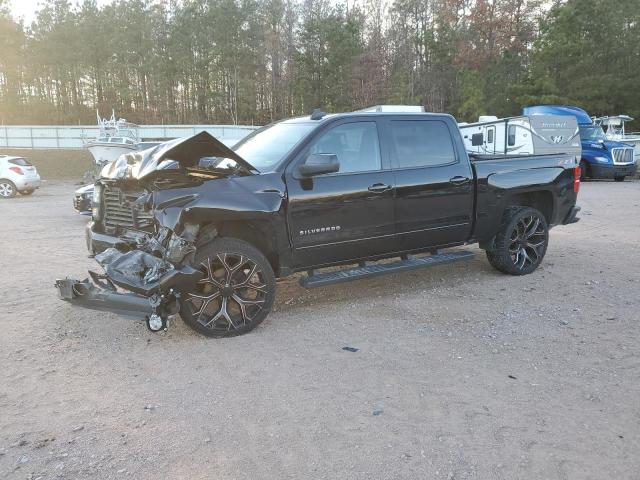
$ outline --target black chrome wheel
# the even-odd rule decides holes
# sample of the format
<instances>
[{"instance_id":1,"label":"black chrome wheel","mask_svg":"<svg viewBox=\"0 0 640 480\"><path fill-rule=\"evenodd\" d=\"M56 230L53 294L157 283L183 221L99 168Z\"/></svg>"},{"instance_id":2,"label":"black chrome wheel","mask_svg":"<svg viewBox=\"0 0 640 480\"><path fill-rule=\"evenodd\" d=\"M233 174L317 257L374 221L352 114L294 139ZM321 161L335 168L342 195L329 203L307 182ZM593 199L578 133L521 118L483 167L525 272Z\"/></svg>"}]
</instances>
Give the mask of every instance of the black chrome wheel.
<instances>
[{"instance_id":1,"label":"black chrome wheel","mask_svg":"<svg viewBox=\"0 0 640 480\"><path fill-rule=\"evenodd\" d=\"M232 239L220 239L213 242L204 255L196 255L200 268L205 276L198 284L197 289L185 296L181 306L181 315L187 324L205 335L218 337L239 335L252 329L266 317L272 305L275 294L275 278L270 265L259 251L243 241Z\"/></svg>"},{"instance_id":2,"label":"black chrome wheel","mask_svg":"<svg viewBox=\"0 0 640 480\"><path fill-rule=\"evenodd\" d=\"M545 253L547 240L546 226L538 215L533 213L519 219L511 234L510 239L509 253L513 263L518 269L523 269L538 262Z\"/></svg>"},{"instance_id":3,"label":"black chrome wheel","mask_svg":"<svg viewBox=\"0 0 640 480\"><path fill-rule=\"evenodd\" d=\"M501 272L516 275L523 275L533 272L540 264L546 252L548 244L548 226L544 215L536 209L528 207L511 207L505 211L502 223L496 235L491 249L487 250L487 257L492 266Z\"/></svg>"}]
</instances>

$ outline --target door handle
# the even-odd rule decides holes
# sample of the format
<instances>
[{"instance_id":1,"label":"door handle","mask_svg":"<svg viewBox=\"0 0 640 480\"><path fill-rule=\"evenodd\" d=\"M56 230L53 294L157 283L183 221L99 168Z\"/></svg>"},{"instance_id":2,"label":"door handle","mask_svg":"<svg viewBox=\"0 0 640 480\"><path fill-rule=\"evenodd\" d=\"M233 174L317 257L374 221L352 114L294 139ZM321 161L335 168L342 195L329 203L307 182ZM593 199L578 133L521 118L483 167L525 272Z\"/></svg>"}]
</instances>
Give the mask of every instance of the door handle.
<instances>
[{"instance_id":1,"label":"door handle","mask_svg":"<svg viewBox=\"0 0 640 480\"><path fill-rule=\"evenodd\" d=\"M459 176L455 176L450 179L449 182L454 185L458 186L467 184L470 180L468 177Z\"/></svg>"},{"instance_id":2,"label":"door handle","mask_svg":"<svg viewBox=\"0 0 640 480\"><path fill-rule=\"evenodd\" d=\"M377 183L368 187L368 191L375 193L382 193L387 191L391 189L392 187L393 186L381 183Z\"/></svg>"}]
</instances>

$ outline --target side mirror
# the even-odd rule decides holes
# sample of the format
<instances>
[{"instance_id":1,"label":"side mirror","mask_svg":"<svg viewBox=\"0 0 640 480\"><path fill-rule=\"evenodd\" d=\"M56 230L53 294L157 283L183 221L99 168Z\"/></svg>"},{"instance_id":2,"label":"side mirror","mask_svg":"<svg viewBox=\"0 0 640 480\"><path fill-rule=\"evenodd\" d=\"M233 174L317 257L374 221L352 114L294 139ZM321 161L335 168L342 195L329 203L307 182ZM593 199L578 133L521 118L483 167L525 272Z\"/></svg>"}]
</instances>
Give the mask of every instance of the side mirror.
<instances>
[{"instance_id":1,"label":"side mirror","mask_svg":"<svg viewBox=\"0 0 640 480\"><path fill-rule=\"evenodd\" d=\"M336 154L310 154L302 165L300 165L299 170L300 174L307 177L312 176L330 173L335 173L339 171L339 162Z\"/></svg>"},{"instance_id":2,"label":"side mirror","mask_svg":"<svg viewBox=\"0 0 640 480\"><path fill-rule=\"evenodd\" d=\"M483 137L483 133L477 133L472 135L472 146L479 146L483 145L484 141Z\"/></svg>"}]
</instances>

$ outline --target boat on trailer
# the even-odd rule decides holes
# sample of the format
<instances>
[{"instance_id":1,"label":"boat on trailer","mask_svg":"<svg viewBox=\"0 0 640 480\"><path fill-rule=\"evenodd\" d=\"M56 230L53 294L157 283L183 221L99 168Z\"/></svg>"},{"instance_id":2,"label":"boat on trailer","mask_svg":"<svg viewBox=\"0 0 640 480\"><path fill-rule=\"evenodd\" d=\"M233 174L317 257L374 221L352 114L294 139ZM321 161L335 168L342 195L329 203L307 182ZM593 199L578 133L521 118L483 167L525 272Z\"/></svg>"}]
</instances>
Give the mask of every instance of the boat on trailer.
<instances>
[{"instance_id":1,"label":"boat on trailer","mask_svg":"<svg viewBox=\"0 0 640 480\"><path fill-rule=\"evenodd\" d=\"M634 147L634 156L636 161L640 161L640 132L626 132L625 123L633 121L635 119L627 115L617 115L613 116L592 117L594 124L602 127L607 138L608 139L625 143Z\"/></svg>"},{"instance_id":2,"label":"boat on trailer","mask_svg":"<svg viewBox=\"0 0 640 480\"><path fill-rule=\"evenodd\" d=\"M84 145L91 153L98 168L109 162L117 160L120 155L133 152L139 149L138 144L140 140L138 136L138 126L123 119L117 119L113 110L110 118L101 118L97 111L97 117L99 129L99 133L98 137L87 141Z\"/></svg>"}]
</instances>

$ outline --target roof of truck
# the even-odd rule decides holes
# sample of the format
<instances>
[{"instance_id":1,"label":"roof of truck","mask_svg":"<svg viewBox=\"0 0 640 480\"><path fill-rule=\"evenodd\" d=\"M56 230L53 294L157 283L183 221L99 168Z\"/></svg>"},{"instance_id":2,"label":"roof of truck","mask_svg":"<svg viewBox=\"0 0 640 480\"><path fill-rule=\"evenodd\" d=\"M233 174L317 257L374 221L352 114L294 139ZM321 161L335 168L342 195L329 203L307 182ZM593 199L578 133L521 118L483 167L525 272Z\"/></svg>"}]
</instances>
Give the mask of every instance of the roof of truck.
<instances>
[{"instance_id":1,"label":"roof of truck","mask_svg":"<svg viewBox=\"0 0 640 480\"><path fill-rule=\"evenodd\" d=\"M433 117L437 118L448 117L453 118L453 116L446 113L424 112L379 112L369 111L365 112L361 111L355 112L333 113L325 113L318 117L314 118L310 115L282 120L282 123L320 123L331 119L361 117L363 118L375 116L386 117L394 116L413 117Z\"/></svg>"}]
</instances>

